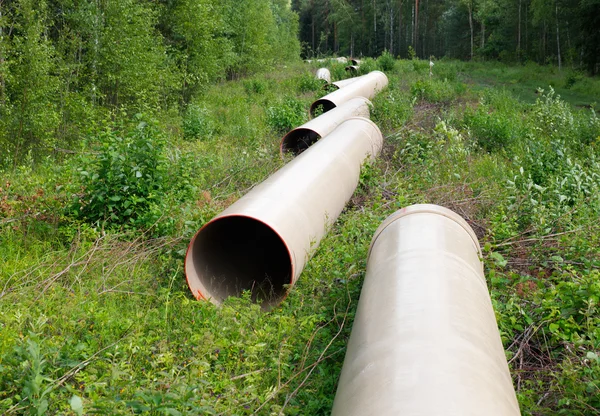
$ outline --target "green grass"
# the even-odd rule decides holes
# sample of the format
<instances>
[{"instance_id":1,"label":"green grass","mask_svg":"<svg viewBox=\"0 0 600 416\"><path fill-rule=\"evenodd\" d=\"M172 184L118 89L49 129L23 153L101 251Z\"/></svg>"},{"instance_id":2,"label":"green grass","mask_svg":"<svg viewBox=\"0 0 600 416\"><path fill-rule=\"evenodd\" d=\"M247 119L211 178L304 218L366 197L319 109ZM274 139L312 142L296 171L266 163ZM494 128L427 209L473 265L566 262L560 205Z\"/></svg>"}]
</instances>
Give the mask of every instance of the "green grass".
<instances>
[{"instance_id":1,"label":"green grass","mask_svg":"<svg viewBox=\"0 0 600 416\"><path fill-rule=\"evenodd\" d=\"M182 260L190 238L201 226L283 165L278 150L282 128L302 121L311 102L322 93L319 85L311 82L312 65L292 65L274 72L213 86L184 112L163 114L157 123L167 142L161 157L160 192L145 209L154 214L130 226L83 219L70 212L74 195L83 195L95 185L82 181L80 169L96 157L103 136L88 137L85 149L33 166L2 172L0 203L0 414L126 414L329 415L366 267L366 255L373 232L385 217L405 205L427 202L449 207L465 217L480 237L490 292L523 414L592 414L600 408L599 256L600 174L600 122L589 109L579 109L577 101L558 99L547 88L565 77L546 67L512 67L489 63L437 62L430 79L428 61L397 61L389 73L390 86L373 100L372 116L387 138L379 161L363 171L359 187L282 305L265 313L247 296L228 300L221 308L194 300L185 283ZM598 80L579 77L569 88L591 103L597 96ZM137 126L134 116L119 116L120 128L110 121L103 128L117 135ZM506 85L527 91L534 84L547 92L526 97ZM332 75L344 77L343 67L332 63ZM287 111L268 111L281 102Z\"/></svg>"}]
</instances>

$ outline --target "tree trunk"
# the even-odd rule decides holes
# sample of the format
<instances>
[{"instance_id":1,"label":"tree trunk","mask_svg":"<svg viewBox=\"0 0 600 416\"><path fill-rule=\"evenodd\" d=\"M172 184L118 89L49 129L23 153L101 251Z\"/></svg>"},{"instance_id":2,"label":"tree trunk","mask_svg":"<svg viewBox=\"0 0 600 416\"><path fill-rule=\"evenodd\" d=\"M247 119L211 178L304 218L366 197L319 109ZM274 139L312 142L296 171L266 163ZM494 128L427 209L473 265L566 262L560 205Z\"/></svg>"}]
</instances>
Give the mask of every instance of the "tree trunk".
<instances>
[{"instance_id":1,"label":"tree trunk","mask_svg":"<svg viewBox=\"0 0 600 416\"><path fill-rule=\"evenodd\" d=\"M560 72L562 66L561 63L561 54L560 43L559 32L558 11L558 3L556 0L555 4L555 8L556 26L557 46L558 60L558 66Z\"/></svg>"},{"instance_id":2,"label":"tree trunk","mask_svg":"<svg viewBox=\"0 0 600 416\"><path fill-rule=\"evenodd\" d=\"M418 51L418 45L419 41L418 36L418 25L419 19L418 21L419 7L419 0L415 0L415 10L414 21L415 19L414 28L414 50L418 57L417 49Z\"/></svg>"},{"instance_id":3,"label":"tree trunk","mask_svg":"<svg viewBox=\"0 0 600 416\"><path fill-rule=\"evenodd\" d=\"M474 51L474 33L473 24L472 13L473 11L471 2L469 2L468 7L468 12L470 31L470 57L471 61L473 59Z\"/></svg>"},{"instance_id":4,"label":"tree trunk","mask_svg":"<svg viewBox=\"0 0 600 416\"><path fill-rule=\"evenodd\" d=\"M481 27L481 42L480 46L482 50L485 46L485 22L482 18Z\"/></svg>"},{"instance_id":5,"label":"tree trunk","mask_svg":"<svg viewBox=\"0 0 600 416\"><path fill-rule=\"evenodd\" d=\"M389 41L390 39L389 49L389 51L393 56L394 52L394 41L393 43L394 37L394 23L393 19L394 13L392 0L388 0L389 11L390 19L390 36Z\"/></svg>"},{"instance_id":6,"label":"tree trunk","mask_svg":"<svg viewBox=\"0 0 600 416\"><path fill-rule=\"evenodd\" d=\"M4 34L2 24L2 10L3 4L2 0L0 0L0 104L4 104L4 100L5 82L3 73L4 59L3 46L4 48L4 37L3 39Z\"/></svg>"},{"instance_id":7,"label":"tree trunk","mask_svg":"<svg viewBox=\"0 0 600 416\"><path fill-rule=\"evenodd\" d=\"M517 48L517 52L520 52L521 48L521 12L522 0L519 0L518 13L518 35Z\"/></svg>"},{"instance_id":8,"label":"tree trunk","mask_svg":"<svg viewBox=\"0 0 600 416\"><path fill-rule=\"evenodd\" d=\"M401 53L402 43L402 6L403 0L399 0L398 5L399 16L398 17L398 40L397 47L398 55L402 54Z\"/></svg>"},{"instance_id":9,"label":"tree trunk","mask_svg":"<svg viewBox=\"0 0 600 416\"><path fill-rule=\"evenodd\" d=\"M315 25L314 6L314 1L311 1L311 29L312 49L313 55L314 57L315 49Z\"/></svg>"}]
</instances>

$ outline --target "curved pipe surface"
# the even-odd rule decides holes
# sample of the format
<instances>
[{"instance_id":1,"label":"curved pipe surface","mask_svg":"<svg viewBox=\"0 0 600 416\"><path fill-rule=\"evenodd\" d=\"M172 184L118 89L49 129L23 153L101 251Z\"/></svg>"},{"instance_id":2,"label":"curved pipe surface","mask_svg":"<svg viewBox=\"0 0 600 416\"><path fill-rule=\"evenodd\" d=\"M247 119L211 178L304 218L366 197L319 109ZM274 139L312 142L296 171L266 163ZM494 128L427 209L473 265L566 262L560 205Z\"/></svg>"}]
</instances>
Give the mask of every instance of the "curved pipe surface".
<instances>
[{"instance_id":1,"label":"curved pipe surface","mask_svg":"<svg viewBox=\"0 0 600 416\"><path fill-rule=\"evenodd\" d=\"M478 240L470 226L456 213L437 205L415 205L403 209L388 217L376 232L371 244L366 273L332 412L333 416L393 415L418 416L512 416L520 413L485 279Z\"/></svg>"},{"instance_id":2,"label":"curved pipe surface","mask_svg":"<svg viewBox=\"0 0 600 416\"><path fill-rule=\"evenodd\" d=\"M386 75L380 71L372 71L369 74L359 77L353 82L347 84L342 88L328 94L312 103L309 111L312 118L319 107L322 107L323 113L331 110L349 100L356 97L364 97L371 100L377 93L388 85L388 80Z\"/></svg>"},{"instance_id":3,"label":"curved pipe surface","mask_svg":"<svg viewBox=\"0 0 600 416\"><path fill-rule=\"evenodd\" d=\"M359 72L359 66L355 65L350 65L345 67L345 71L351 73L355 74Z\"/></svg>"},{"instance_id":4,"label":"curved pipe surface","mask_svg":"<svg viewBox=\"0 0 600 416\"><path fill-rule=\"evenodd\" d=\"M321 68L317 70L316 75L316 79L324 80L327 84L331 83L331 75L329 69L325 68Z\"/></svg>"},{"instance_id":5,"label":"curved pipe surface","mask_svg":"<svg viewBox=\"0 0 600 416\"><path fill-rule=\"evenodd\" d=\"M383 139L378 127L366 118L356 117L343 122L334 131L258 185L247 194L201 228L191 240L186 256L185 265L186 278L191 291L197 299L206 299L218 305L227 297L240 295L245 290L251 291L252 299L262 303L264 307L276 305L284 299L290 287L294 284L328 228L337 218L352 195L358 183L362 163L367 159L376 157L381 150Z\"/></svg>"},{"instance_id":6,"label":"curved pipe surface","mask_svg":"<svg viewBox=\"0 0 600 416\"><path fill-rule=\"evenodd\" d=\"M296 155L304 151L318 140L323 137L334 131L337 126L346 120L353 117L362 117L369 118L371 102L367 99L363 97L358 97L350 100L338 107L321 115L294 129L284 136L281 142L280 149L282 157L285 153L290 152Z\"/></svg>"},{"instance_id":7,"label":"curved pipe surface","mask_svg":"<svg viewBox=\"0 0 600 416\"><path fill-rule=\"evenodd\" d=\"M352 83L361 78L363 76L358 76L360 77L354 77L346 79L333 82L329 85L337 89L339 89L351 84Z\"/></svg>"}]
</instances>

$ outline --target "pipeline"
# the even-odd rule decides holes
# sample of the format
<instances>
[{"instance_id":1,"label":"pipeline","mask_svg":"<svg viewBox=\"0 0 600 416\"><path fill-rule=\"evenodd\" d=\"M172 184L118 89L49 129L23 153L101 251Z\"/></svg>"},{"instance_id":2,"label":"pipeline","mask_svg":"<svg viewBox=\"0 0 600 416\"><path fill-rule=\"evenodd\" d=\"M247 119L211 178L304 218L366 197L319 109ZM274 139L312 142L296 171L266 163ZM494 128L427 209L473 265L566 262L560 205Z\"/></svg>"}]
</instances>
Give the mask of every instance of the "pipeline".
<instances>
[{"instance_id":1,"label":"pipeline","mask_svg":"<svg viewBox=\"0 0 600 416\"><path fill-rule=\"evenodd\" d=\"M297 155L304 151L318 140L323 137L334 131L337 126L346 120L353 117L362 117L369 118L371 102L367 99L363 97L356 97L333 109L311 120L299 127L292 130L283 137L280 147L280 152L283 158L285 153L290 152Z\"/></svg>"},{"instance_id":2,"label":"pipeline","mask_svg":"<svg viewBox=\"0 0 600 416\"><path fill-rule=\"evenodd\" d=\"M267 308L281 302L297 279L328 228L337 218L352 195L358 183L362 163L367 159L374 159L381 150L383 139L378 127L366 118L357 117L346 120L332 132L275 173L201 228L192 239L187 250L185 265L186 278L191 291L197 299L206 299L218 305L229 296L238 296L245 290L251 291L252 299Z\"/></svg>"},{"instance_id":3,"label":"pipeline","mask_svg":"<svg viewBox=\"0 0 600 416\"><path fill-rule=\"evenodd\" d=\"M352 83L358 80L364 76L360 76L358 77L354 77L343 80L336 81L330 84L331 87L332 85L335 89L339 89L351 84Z\"/></svg>"},{"instance_id":4,"label":"pipeline","mask_svg":"<svg viewBox=\"0 0 600 416\"><path fill-rule=\"evenodd\" d=\"M311 117L314 117L319 107L322 107L323 112L327 112L349 100L356 97L364 97L371 100L377 93L388 85L388 80L386 75L380 71L373 71L368 74L357 78L356 80L333 92L328 94L312 103L309 110Z\"/></svg>"},{"instance_id":5,"label":"pipeline","mask_svg":"<svg viewBox=\"0 0 600 416\"><path fill-rule=\"evenodd\" d=\"M360 67L356 65L350 65L345 67L345 71L352 74L356 74L360 71L359 70Z\"/></svg>"},{"instance_id":6,"label":"pipeline","mask_svg":"<svg viewBox=\"0 0 600 416\"><path fill-rule=\"evenodd\" d=\"M370 248L366 273L331 416L395 415L418 416L512 416L520 413L485 279L478 240L470 226L456 213L437 205L415 205L400 210L386 219L376 232Z\"/></svg>"},{"instance_id":7,"label":"pipeline","mask_svg":"<svg viewBox=\"0 0 600 416\"><path fill-rule=\"evenodd\" d=\"M317 72L315 78L318 79L323 80L328 84L332 83L331 82L331 75L329 69L325 68L319 68Z\"/></svg>"}]
</instances>

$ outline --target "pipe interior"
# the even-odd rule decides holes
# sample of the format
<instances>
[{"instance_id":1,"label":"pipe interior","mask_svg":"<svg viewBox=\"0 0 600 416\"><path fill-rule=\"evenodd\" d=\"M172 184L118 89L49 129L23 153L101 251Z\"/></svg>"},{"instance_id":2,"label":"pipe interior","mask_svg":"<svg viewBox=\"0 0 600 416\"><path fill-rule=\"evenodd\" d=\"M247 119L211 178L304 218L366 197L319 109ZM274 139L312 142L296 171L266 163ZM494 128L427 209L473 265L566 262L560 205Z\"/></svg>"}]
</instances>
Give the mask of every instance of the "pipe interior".
<instances>
[{"instance_id":1,"label":"pipe interior","mask_svg":"<svg viewBox=\"0 0 600 416\"><path fill-rule=\"evenodd\" d=\"M296 155L301 153L321 138L315 131L308 129L298 128L293 130L286 135L282 143L281 148L282 152L290 152Z\"/></svg>"},{"instance_id":2,"label":"pipe interior","mask_svg":"<svg viewBox=\"0 0 600 416\"><path fill-rule=\"evenodd\" d=\"M193 261L196 272L206 291L205 296L211 297L220 302L231 296L239 296L244 291L250 291L252 300L265 306L278 304L285 296L287 289L284 285L291 284L292 267L290 254L283 240L269 227L263 223L252 218L233 216L220 218L208 224L197 236L192 249Z\"/></svg>"},{"instance_id":3,"label":"pipe interior","mask_svg":"<svg viewBox=\"0 0 600 416\"><path fill-rule=\"evenodd\" d=\"M321 114L336 108L335 104L329 100L325 99L319 99L312 104L310 108L310 113L312 117L315 117L315 114L320 106L322 109Z\"/></svg>"}]
</instances>

